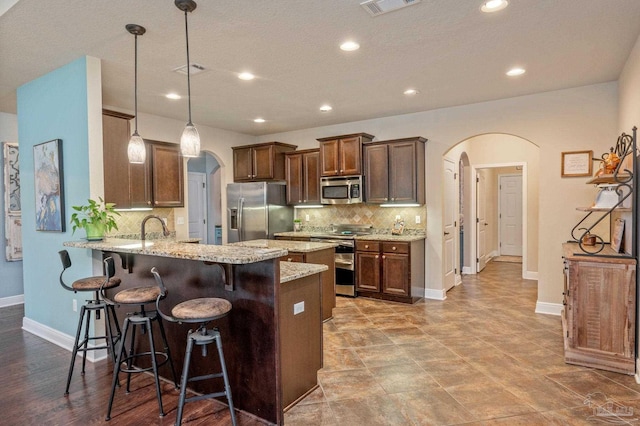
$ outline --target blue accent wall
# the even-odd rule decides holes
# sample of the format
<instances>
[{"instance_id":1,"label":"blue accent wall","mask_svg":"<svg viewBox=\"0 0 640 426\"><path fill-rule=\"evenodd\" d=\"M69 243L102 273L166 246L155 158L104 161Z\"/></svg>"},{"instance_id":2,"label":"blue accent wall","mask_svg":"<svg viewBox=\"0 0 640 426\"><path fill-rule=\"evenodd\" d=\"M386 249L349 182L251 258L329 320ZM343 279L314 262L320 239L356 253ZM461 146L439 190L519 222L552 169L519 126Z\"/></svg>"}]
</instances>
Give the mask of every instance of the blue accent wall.
<instances>
[{"instance_id":1,"label":"blue accent wall","mask_svg":"<svg viewBox=\"0 0 640 426\"><path fill-rule=\"evenodd\" d=\"M19 134L23 233L23 269L25 312L27 318L67 334L74 335L79 313L72 311L72 299L77 298L79 304L83 303L85 295L72 293L63 289L58 282L61 269L58 251L63 249L63 242L73 239L69 222L71 206L85 203L90 196L88 151L87 58L83 57L22 86L17 90L18 130ZM66 232L36 232L33 146L53 139L62 139L62 151L64 200ZM70 249L70 253L73 265L67 279L92 275L91 251Z\"/></svg>"}]
</instances>

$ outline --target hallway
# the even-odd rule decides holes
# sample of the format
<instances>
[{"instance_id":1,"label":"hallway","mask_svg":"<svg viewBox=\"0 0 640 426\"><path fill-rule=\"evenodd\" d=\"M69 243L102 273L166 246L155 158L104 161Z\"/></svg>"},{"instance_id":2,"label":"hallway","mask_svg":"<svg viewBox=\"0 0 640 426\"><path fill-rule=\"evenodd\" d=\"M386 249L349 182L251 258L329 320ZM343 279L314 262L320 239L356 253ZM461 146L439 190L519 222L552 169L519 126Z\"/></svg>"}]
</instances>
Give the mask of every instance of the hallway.
<instances>
[{"instance_id":1,"label":"hallway","mask_svg":"<svg viewBox=\"0 0 640 426\"><path fill-rule=\"evenodd\" d=\"M567 425L594 424L619 420L617 424L637 423L640 411L640 388L630 376L568 365L563 362L560 317L535 314L536 282L520 279L521 264L490 262L480 275L464 277L463 284L452 289L445 301L424 300L412 306L362 299L339 298L333 320L324 324L325 367L319 372L320 387L285 414L285 425L292 425L469 425ZM70 352L21 330L23 306L0 308L0 381L4 386L0 390L1 424L18 425L44 424L67 425L103 424L122 425L170 425L175 421L178 392L167 382L162 388L167 417L159 418L151 377L143 374L133 378L135 393L117 392L113 419L108 423L103 420L111 377L111 365L106 361L90 364L83 379L76 370L68 399L63 396ZM184 425L229 425L227 408L208 400L186 405ZM595 406L606 404L607 397L620 407L632 407L634 415L618 418L596 416ZM240 426L263 424L242 413L239 417ZM584 404L591 393L591 405Z\"/></svg>"}]
</instances>

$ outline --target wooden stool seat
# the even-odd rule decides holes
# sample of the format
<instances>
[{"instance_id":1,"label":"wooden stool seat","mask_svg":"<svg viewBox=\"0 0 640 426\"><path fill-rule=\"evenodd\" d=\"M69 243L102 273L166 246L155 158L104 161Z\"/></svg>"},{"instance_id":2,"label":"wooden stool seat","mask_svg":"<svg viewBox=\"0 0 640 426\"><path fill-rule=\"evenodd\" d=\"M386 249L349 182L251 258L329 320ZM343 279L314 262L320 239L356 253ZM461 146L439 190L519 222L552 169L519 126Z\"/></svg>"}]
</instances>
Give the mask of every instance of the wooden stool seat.
<instances>
[{"instance_id":1,"label":"wooden stool seat","mask_svg":"<svg viewBox=\"0 0 640 426\"><path fill-rule=\"evenodd\" d=\"M232 308L231 304L228 300L217 298L198 298L185 301L175 306L171 311L172 316L181 321L186 322L208 322L226 316Z\"/></svg>"},{"instance_id":2,"label":"wooden stool seat","mask_svg":"<svg viewBox=\"0 0 640 426\"><path fill-rule=\"evenodd\" d=\"M140 287L135 287L118 292L113 299L118 304L137 304L141 305L155 302L157 297L160 295L160 289L156 286L144 286Z\"/></svg>"},{"instance_id":3,"label":"wooden stool seat","mask_svg":"<svg viewBox=\"0 0 640 426\"><path fill-rule=\"evenodd\" d=\"M120 285L121 281L119 278L111 278L105 283L106 276L96 276L83 278L77 280L72 283L71 288L75 291L99 291L102 287L105 289L111 289L116 287Z\"/></svg>"}]
</instances>

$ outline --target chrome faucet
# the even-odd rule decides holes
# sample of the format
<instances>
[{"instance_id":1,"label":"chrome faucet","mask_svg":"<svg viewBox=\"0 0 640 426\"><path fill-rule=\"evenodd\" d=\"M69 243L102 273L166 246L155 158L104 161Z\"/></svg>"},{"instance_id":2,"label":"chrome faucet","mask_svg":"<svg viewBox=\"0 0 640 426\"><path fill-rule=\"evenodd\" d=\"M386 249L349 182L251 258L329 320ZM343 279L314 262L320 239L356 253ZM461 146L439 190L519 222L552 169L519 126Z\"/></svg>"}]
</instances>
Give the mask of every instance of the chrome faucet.
<instances>
[{"instance_id":1,"label":"chrome faucet","mask_svg":"<svg viewBox=\"0 0 640 426\"><path fill-rule=\"evenodd\" d=\"M165 223L163 219L156 215L148 215L142 220L141 227L141 240L145 241L145 228L146 222L150 219L154 218L160 221L161 225L162 223L163 235L166 237L170 235L170 232Z\"/></svg>"}]
</instances>

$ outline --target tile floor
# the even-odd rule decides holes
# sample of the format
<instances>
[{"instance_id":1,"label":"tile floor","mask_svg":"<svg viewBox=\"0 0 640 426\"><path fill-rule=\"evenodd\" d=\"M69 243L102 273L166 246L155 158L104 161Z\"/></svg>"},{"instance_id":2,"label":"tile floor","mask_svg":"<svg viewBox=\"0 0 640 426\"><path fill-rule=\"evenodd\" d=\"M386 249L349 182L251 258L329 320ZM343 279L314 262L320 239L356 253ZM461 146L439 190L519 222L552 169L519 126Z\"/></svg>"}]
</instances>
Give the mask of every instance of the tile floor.
<instances>
[{"instance_id":1,"label":"tile floor","mask_svg":"<svg viewBox=\"0 0 640 426\"><path fill-rule=\"evenodd\" d=\"M445 301L424 300L412 306L365 299L339 298L333 320L324 324L324 368L318 373L320 387L285 414L286 425L450 425L454 424L491 425L572 425L605 423L640 424L640 385L630 376L564 364L560 317L534 313L537 296L537 282L521 279L521 264L491 262L480 275L464 277L463 284L450 290ZM633 415L597 415L594 407L605 403L608 399L633 409Z\"/></svg>"}]
</instances>

